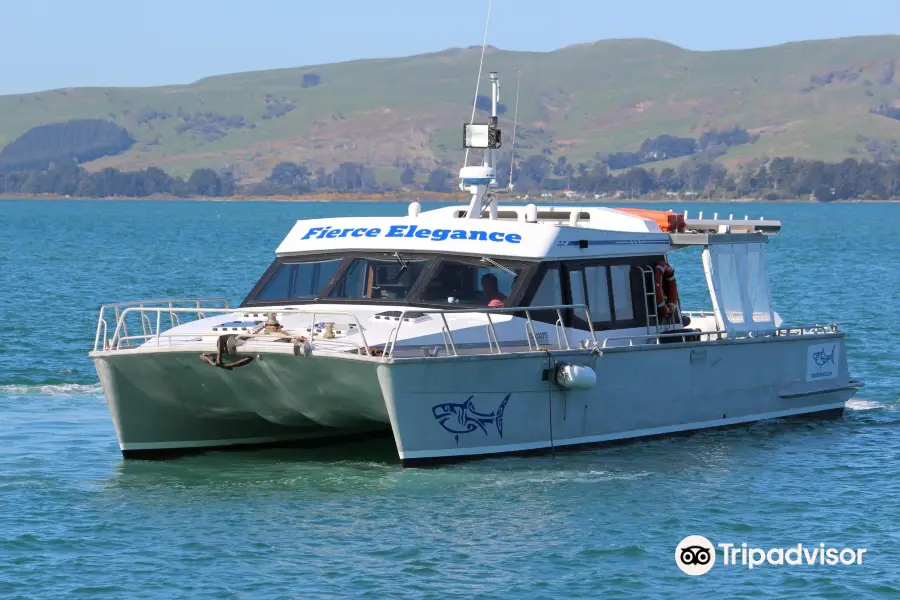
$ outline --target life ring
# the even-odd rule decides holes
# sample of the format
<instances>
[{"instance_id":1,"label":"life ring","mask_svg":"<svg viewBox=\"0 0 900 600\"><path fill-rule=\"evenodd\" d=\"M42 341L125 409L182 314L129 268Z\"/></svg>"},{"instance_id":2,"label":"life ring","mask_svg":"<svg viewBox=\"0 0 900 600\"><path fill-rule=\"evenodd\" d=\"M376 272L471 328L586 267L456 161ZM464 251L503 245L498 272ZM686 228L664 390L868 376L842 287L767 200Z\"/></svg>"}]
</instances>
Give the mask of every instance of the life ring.
<instances>
[{"instance_id":1,"label":"life ring","mask_svg":"<svg viewBox=\"0 0 900 600\"><path fill-rule=\"evenodd\" d=\"M675 313L679 304L677 284L674 268L664 260L657 263L654 269L655 291L658 315L661 317L667 317Z\"/></svg>"}]
</instances>

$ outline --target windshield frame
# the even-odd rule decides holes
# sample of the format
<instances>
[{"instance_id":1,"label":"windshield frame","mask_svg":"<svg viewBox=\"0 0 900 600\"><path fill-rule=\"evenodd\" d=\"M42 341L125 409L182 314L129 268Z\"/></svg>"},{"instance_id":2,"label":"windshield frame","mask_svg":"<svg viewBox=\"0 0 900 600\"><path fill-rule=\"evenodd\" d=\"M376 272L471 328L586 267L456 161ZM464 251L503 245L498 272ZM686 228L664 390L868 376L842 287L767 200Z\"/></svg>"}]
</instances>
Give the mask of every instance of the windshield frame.
<instances>
[{"instance_id":1,"label":"windshield frame","mask_svg":"<svg viewBox=\"0 0 900 600\"><path fill-rule=\"evenodd\" d=\"M397 261L397 253L393 251L380 252L362 251L333 252L276 257L240 304L241 308L314 304L387 305L403 305L432 308L477 308L470 304L449 305L446 301L423 300L420 294L445 262L458 263L489 268L496 267L489 262L482 261L482 257L414 252L399 252L404 263L423 260L427 261L418 278L409 289L405 300L387 299L339 298L328 296L343 279L352 263L358 258L392 261ZM294 298L285 300L259 301L255 299L283 264L325 261L341 259L341 263L327 283L321 288L317 297ZM533 274L540 268L541 262L517 259L511 260L490 256L490 260L509 269L520 269L507 296L506 307L518 306L524 296Z\"/></svg>"}]
</instances>

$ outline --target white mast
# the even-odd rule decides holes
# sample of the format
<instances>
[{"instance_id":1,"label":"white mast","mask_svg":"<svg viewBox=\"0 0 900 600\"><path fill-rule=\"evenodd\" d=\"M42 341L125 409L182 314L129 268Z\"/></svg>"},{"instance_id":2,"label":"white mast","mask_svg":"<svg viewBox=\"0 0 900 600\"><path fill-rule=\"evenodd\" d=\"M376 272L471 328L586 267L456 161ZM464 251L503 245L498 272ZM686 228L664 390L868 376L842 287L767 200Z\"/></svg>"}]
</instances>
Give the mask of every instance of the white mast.
<instances>
[{"instance_id":1,"label":"white mast","mask_svg":"<svg viewBox=\"0 0 900 600\"><path fill-rule=\"evenodd\" d=\"M471 148L479 148L485 150L482 166L464 166L460 171L460 189L472 195L467 214L468 219L480 219L485 208L489 208L489 215L492 220L497 218L496 198L493 190L497 188L496 173L496 160L497 150L501 145L501 133L497 126L498 120L497 112L499 100L499 79L496 72L491 72L491 115L489 123L464 123L464 146L467 150Z\"/></svg>"}]
</instances>

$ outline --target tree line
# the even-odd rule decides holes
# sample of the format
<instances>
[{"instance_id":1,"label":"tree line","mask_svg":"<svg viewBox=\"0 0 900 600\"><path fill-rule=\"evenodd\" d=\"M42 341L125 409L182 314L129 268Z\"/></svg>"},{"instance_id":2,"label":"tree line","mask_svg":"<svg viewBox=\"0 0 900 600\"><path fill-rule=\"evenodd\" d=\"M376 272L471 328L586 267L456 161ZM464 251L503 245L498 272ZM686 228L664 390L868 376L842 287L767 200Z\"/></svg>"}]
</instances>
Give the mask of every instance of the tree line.
<instances>
[{"instance_id":1,"label":"tree line","mask_svg":"<svg viewBox=\"0 0 900 600\"><path fill-rule=\"evenodd\" d=\"M52 162L62 159L73 159L83 163L105 156L113 155L126 151L136 142L128 131L112 122L101 119L79 119L65 122L38 126L33 128L0 150L0 172L47 169Z\"/></svg>"},{"instance_id":2,"label":"tree line","mask_svg":"<svg viewBox=\"0 0 900 600\"><path fill-rule=\"evenodd\" d=\"M586 194L639 196L669 194L717 197L750 197L770 199L814 196L819 202L854 198L885 199L900 197L900 161L877 163L849 158L835 164L787 157L752 161L730 172L720 162L701 155L691 156L676 168L653 169L639 166L613 172L604 162L570 164L563 156L553 161L544 153L517 160L514 175L516 192L557 191L568 189ZM0 194L49 194L85 197L144 197L153 195L226 197L236 195L259 196L298 196L322 193L371 193L421 189L438 192L458 192L456 170L438 167L430 171L423 185L416 184L417 169L407 164L400 177L401 183L377 181L373 170L359 163L345 162L330 170L285 162L277 164L266 179L260 182L241 184L230 170L197 169L188 178L174 177L156 167L135 171L120 171L111 167L91 173L71 159L53 162L49 168L0 172ZM497 179L502 186L509 181L510 164L508 160L499 163Z\"/></svg>"}]
</instances>

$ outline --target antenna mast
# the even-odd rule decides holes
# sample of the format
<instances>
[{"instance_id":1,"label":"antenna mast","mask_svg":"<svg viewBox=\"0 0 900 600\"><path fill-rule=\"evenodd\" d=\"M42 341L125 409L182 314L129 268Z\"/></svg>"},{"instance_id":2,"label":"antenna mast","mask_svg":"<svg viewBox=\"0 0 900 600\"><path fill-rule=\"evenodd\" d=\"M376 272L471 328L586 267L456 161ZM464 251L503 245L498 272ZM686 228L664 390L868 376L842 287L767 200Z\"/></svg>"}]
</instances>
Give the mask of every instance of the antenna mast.
<instances>
[{"instance_id":1,"label":"antenna mast","mask_svg":"<svg viewBox=\"0 0 900 600\"><path fill-rule=\"evenodd\" d=\"M508 191L512 191L513 187L513 175L515 160L515 146L516 138L517 120L519 97L521 74L520 69L517 74L517 84L514 117L514 125L512 137L512 146L510 162L510 174L508 187Z\"/></svg>"},{"instance_id":2,"label":"antenna mast","mask_svg":"<svg viewBox=\"0 0 900 600\"><path fill-rule=\"evenodd\" d=\"M492 7L492 0L489 0L489 3L487 17L484 34L480 60L477 80L476 81L475 96L473 100L473 106L470 120L470 124L474 124L480 82L482 75L483 65L487 41ZM464 162L464 167L468 165L469 148L466 146Z\"/></svg>"},{"instance_id":3,"label":"antenna mast","mask_svg":"<svg viewBox=\"0 0 900 600\"><path fill-rule=\"evenodd\" d=\"M490 72L491 92L491 106L490 117L487 123L475 123L478 95L489 26L491 4L489 1L488 20L485 27L485 37L482 47L481 61L479 65L479 74L470 122L463 124L463 146L466 150L464 164L459 173L460 182L459 186L460 190L470 193L471 198L467 213L468 219L481 219L484 211L488 210L489 218L496 219L498 215L494 192L497 188L496 170L498 150L501 146L501 132L498 126L499 80L496 72ZM483 160L481 165L468 166L469 148L483 149Z\"/></svg>"}]
</instances>

